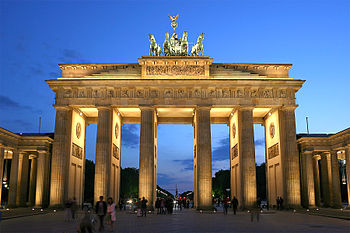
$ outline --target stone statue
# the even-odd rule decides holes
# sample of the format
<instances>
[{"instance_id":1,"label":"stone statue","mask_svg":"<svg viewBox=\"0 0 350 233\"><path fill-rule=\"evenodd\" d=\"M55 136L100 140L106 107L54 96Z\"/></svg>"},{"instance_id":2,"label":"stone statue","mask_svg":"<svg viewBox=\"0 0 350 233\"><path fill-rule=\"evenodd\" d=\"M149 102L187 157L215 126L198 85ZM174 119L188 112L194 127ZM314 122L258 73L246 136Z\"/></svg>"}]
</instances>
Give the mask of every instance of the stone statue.
<instances>
[{"instance_id":1,"label":"stone statue","mask_svg":"<svg viewBox=\"0 0 350 233\"><path fill-rule=\"evenodd\" d=\"M151 44L150 45L149 55L150 55L151 57L153 52L154 56L160 56L162 51L161 52L161 47L157 44L155 39L153 35L151 34L149 34L149 40Z\"/></svg>"},{"instance_id":2,"label":"stone statue","mask_svg":"<svg viewBox=\"0 0 350 233\"><path fill-rule=\"evenodd\" d=\"M197 40L197 43L192 47L191 51L191 55L194 56L199 56L200 53L200 51L202 56L204 51L202 40L203 42L204 37L204 33L201 33Z\"/></svg>"},{"instance_id":3,"label":"stone statue","mask_svg":"<svg viewBox=\"0 0 350 233\"><path fill-rule=\"evenodd\" d=\"M188 46L187 35L187 31L184 31L181 43L181 56L187 56L188 54Z\"/></svg>"},{"instance_id":4,"label":"stone statue","mask_svg":"<svg viewBox=\"0 0 350 233\"><path fill-rule=\"evenodd\" d=\"M170 52L171 56L180 56L181 54L181 38L178 38L178 36L175 32L170 39L170 45L171 47Z\"/></svg>"},{"instance_id":5,"label":"stone statue","mask_svg":"<svg viewBox=\"0 0 350 233\"><path fill-rule=\"evenodd\" d=\"M170 45L169 38L169 34L167 31L165 35L165 40L163 44L163 48L164 56L168 56L172 55L170 53Z\"/></svg>"}]
</instances>

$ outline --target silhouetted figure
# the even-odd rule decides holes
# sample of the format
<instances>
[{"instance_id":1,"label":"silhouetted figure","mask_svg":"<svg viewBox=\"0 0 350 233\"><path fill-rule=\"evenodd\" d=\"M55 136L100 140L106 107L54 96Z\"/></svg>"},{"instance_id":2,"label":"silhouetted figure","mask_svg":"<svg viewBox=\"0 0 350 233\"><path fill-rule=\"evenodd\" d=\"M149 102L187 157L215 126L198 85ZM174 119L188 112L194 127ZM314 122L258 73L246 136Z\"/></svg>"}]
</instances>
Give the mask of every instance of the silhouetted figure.
<instances>
[{"instance_id":1,"label":"silhouetted figure","mask_svg":"<svg viewBox=\"0 0 350 233\"><path fill-rule=\"evenodd\" d=\"M93 232L92 229L91 216L89 212L85 212L85 214L83 218L80 223L79 228L81 233L91 233Z\"/></svg>"},{"instance_id":2,"label":"silhouetted figure","mask_svg":"<svg viewBox=\"0 0 350 233\"><path fill-rule=\"evenodd\" d=\"M142 216L145 216L146 218L147 208L147 204L148 200L144 199L146 198L144 196L141 201L141 208Z\"/></svg>"},{"instance_id":3,"label":"silhouetted figure","mask_svg":"<svg viewBox=\"0 0 350 233\"><path fill-rule=\"evenodd\" d=\"M229 204L227 199L225 199L223 205L224 209L223 207L224 211L224 215L227 215Z\"/></svg>"},{"instance_id":4,"label":"silhouetted figure","mask_svg":"<svg viewBox=\"0 0 350 233\"><path fill-rule=\"evenodd\" d=\"M155 203L155 207L157 210L157 214L161 214L161 199L159 198L157 198Z\"/></svg>"},{"instance_id":5,"label":"silhouetted figure","mask_svg":"<svg viewBox=\"0 0 350 233\"><path fill-rule=\"evenodd\" d=\"M75 217L75 214L78 208L76 199L74 196L73 199L71 203L72 203L71 210L72 214L72 218L74 221Z\"/></svg>"},{"instance_id":6,"label":"silhouetted figure","mask_svg":"<svg viewBox=\"0 0 350 233\"><path fill-rule=\"evenodd\" d=\"M278 195L276 199L277 210L280 210L280 199Z\"/></svg>"},{"instance_id":7,"label":"silhouetted figure","mask_svg":"<svg viewBox=\"0 0 350 233\"><path fill-rule=\"evenodd\" d=\"M234 213L235 216L236 214L236 213L238 206L238 199L234 196L232 200L232 206Z\"/></svg>"},{"instance_id":8,"label":"silhouetted figure","mask_svg":"<svg viewBox=\"0 0 350 233\"><path fill-rule=\"evenodd\" d=\"M283 210L283 203L284 201L282 197L281 196L279 201L280 205L280 210Z\"/></svg>"},{"instance_id":9,"label":"silhouetted figure","mask_svg":"<svg viewBox=\"0 0 350 233\"><path fill-rule=\"evenodd\" d=\"M107 201L107 224L110 225L110 231L113 231L114 224L116 220L116 204L114 203L112 198L110 196Z\"/></svg>"},{"instance_id":10,"label":"silhouetted figure","mask_svg":"<svg viewBox=\"0 0 350 233\"><path fill-rule=\"evenodd\" d=\"M99 218L99 231L103 231L104 229L104 218L107 212L107 205L105 201L103 201L104 197L102 196L99 197L100 200L96 202L95 210L97 215Z\"/></svg>"},{"instance_id":11,"label":"silhouetted figure","mask_svg":"<svg viewBox=\"0 0 350 233\"><path fill-rule=\"evenodd\" d=\"M261 200L259 196L257 199L257 207L261 210L262 210L261 205Z\"/></svg>"},{"instance_id":12,"label":"silhouetted figure","mask_svg":"<svg viewBox=\"0 0 350 233\"><path fill-rule=\"evenodd\" d=\"M65 203L64 219L66 221L71 221L72 219L72 202L71 200L67 200Z\"/></svg>"}]
</instances>

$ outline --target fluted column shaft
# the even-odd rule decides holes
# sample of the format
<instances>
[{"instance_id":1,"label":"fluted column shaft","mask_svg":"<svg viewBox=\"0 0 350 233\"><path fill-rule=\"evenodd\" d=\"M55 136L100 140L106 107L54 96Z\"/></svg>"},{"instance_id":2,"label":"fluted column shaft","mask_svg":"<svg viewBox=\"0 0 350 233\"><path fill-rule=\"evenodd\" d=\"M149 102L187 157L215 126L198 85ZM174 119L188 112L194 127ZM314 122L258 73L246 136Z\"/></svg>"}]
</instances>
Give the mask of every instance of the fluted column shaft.
<instances>
[{"instance_id":1,"label":"fluted column shaft","mask_svg":"<svg viewBox=\"0 0 350 233\"><path fill-rule=\"evenodd\" d=\"M239 108L238 111L238 126L239 148L240 163L241 185L241 199L242 199L240 204L242 208L246 208L253 207L255 204L257 199L256 178L255 153L253 119L253 108Z\"/></svg>"},{"instance_id":2,"label":"fluted column shaft","mask_svg":"<svg viewBox=\"0 0 350 233\"><path fill-rule=\"evenodd\" d=\"M22 206L22 207L26 206L27 199L28 193L28 184L29 176L28 178L29 166L29 155L25 153L21 153L20 156L20 161L19 163L21 167L20 168L19 176L18 177L18 181L19 185L17 189L17 206Z\"/></svg>"},{"instance_id":3,"label":"fluted column shaft","mask_svg":"<svg viewBox=\"0 0 350 233\"><path fill-rule=\"evenodd\" d=\"M29 196L28 201L29 199L30 206L34 206L35 204L35 196L36 186L37 168L37 158L32 158L31 160L30 177L29 192Z\"/></svg>"},{"instance_id":4,"label":"fluted column shaft","mask_svg":"<svg viewBox=\"0 0 350 233\"><path fill-rule=\"evenodd\" d=\"M197 197L198 209L212 209L212 166L211 143L211 139L210 116L210 107L204 107L200 106L202 107L197 107L195 117L196 115L196 119L197 141L196 145L197 147L197 188L198 192Z\"/></svg>"},{"instance_id":5,"label":"fluted column shaft","mask_svg":"<svg viewBox=\"0 0 350 233\"><path fill-rule=\"evenodd\" d=\"M321 156L321 170L322 184L323 204L324 207L329 207L332 205L333 193L331 188L332 186L331 171L331 167L330 154L328 153L323 153Z\"/></svg>"},{"instance_id":6,"label":"fluted column shaft","mask_svg":"<svg viewBox=\"0 0 350 233\"><path fill-rule=\"evenodd\" d=\"M156 182L155 178L156 174L155 165L155 127L155 110L151 107L141 107L141 115L140 138L140 150L139 173L139 197L141 198L145 197L148 201L149 207L153 206L156 198Z\"/></svg>"},{"instance_id":7,"label":"fluted column shaft","mask_svg":"<svg viewBox=\"0 0 350 233\"><path fill-rule=\"evenodd\" d=\"M19 152L16 150L14 150L12 156L11 164L10 179L10 183L8 199L8 206L10 207L14 207L16 206L17 192L18 173L19 165Z\"/></svg>"},{"instance_id":8,"label":"fluted column shaft","mask_svg":"<svg viewBox=\"0 0 350 233\"><path fill-rule=\"evenodd\" d=\"M68 197L68 177L69 161L71 142L72 115L72 110L65 108L56 108L56 114L55 131L53 147L52 153L51 168L51 176L50 199L50 206L63 205L65 201Z\"/></svg>"},{"instance_id":9,"label":"fluted column shaft","mask_svg":"<svg viewBox=\"0 0 350 233\"><path fill-rule=\"evenodd\" d=\"M46 160L48 160L48 155L46 151L40 151L38 152L37 165L36 188L35 206L41 207L46 205L49 203L45 203L44 198L47 194L49 192L46 180L48 179L49 172L46 165L47 164Z\"/></svg>"},{"instance_id":10,"label":"fluted column shaft","mask_svg":"<svg viewBox=\"0 0 350 233\"><path fill-rule=\"evenodd\" d=\"M347 185L348 201L348 206L350 206L350 145L347 145L345 148L345 153L346 165L346 169Z\"/></svg>"},{"instance_id":11,"label":"fluted column shaft","mask_svg":"<svg viewBox=\"0 0 350 233\"><path fill-rule=\"evenodd\" d=\"M0 145L0 202L1 204L2 188L2 184L4 163L5 150L3 146L2 148Z\"/></svg>"},{"instance_id":12,"label":"fluted column shaft","mask_svg":"<svg viewBox=\"0 0 350 233\"><path fill-rule=\"evenodd\" d=\"M321 199L320 184L319 167L318 161L318 157L313 157L312 161L313 163L313 172L314 178L315 196L315 202L316 206L320 206Z\"/></svg>"},{"instance_id":13,"label":"fluted column shaft","mask_svg":"<svg viewBox=\"0 0 350 233\"><path fill-rule=\"evenodd\" d=\"M110 165L112 150L112 116L112 108L102 107L98 109L98 124L97 133L96 154L95 173L94 196L95 201L99 201L99 196L104 196L105 200L107 198L110 192Z\"/></svg>"},{"instance_id":14,"label":"fluted column shaft","mask_svg":"<svg viewBox=\"0 0 350 233\"><path fill-rule=\"evenodd\" d=\"M312 160L313 152L311 151L303 151L301 155L301 159L302 179L302 185L303 189L302 196L302 203L304 207L314 207L315 205L315 193L314 182L313 165Z\"/></svg>"},{"instance_id":15,"label":"fluted column shaft","mask_svg":"<svg viewBox=\"0 0 350 233\"><path fill-rule=\"evenodd\" d=\"M333 201L333 207L336 208L340 208L342 207L341 198L340 181L339 172L339 165L337 151L331 151L331 173L332 183Z\"/></svg>"},{"instance_id":16,"label":"fluted column shaft","mask_svg":"<svg viewBox=\"0 0 350 233\"><path fill-rule=\"evenodd\" d=\"M280 129L281 151L281 157L284 176L284 192L285 206L292 207L296 207L300 206L301 202L300 184L299 161L299 156L297 148L296 137L295 112L294 114L295 106L291 106L289 107L285 107L279 110L279 125Z\"/></svg>"}]
</instances>

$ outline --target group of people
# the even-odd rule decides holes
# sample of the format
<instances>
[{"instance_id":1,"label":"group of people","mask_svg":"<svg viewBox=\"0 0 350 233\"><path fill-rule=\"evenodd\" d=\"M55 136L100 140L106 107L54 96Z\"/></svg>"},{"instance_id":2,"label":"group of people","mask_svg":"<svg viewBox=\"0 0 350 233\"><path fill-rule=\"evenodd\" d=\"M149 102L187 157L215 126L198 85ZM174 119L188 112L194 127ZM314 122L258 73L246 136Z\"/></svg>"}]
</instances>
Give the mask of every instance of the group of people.
<instances>
[{"instance_id":1,"label":"group of people","mask_svg":"<svg viewBox=\"0 0 350 233\"><path fill-rule=\"evenodd\" d=\"M283 210L283 201L284 201L282 197L279 196L276 198L277 210Z\"/></svg>"},{"instance_id":2,"label":"group of people","mask_svg":"<svg viewBox=\"0 0 350 233\"><path fill-rule=\"evenodd\" d=\"M234 214L235 216L237 211L238 205L238 199L234 196L231 201L231 204L230 201L228 198L223 201L223 205L224 213L226 216L228 212L228 208L230 207L230 203L233 209Z\"/></svg>"},{"instance_id":3,"label":"group of people","mask_svg":"<svg viewBox=\"0 0 350 233\"><path fill-rule=\"evenodd\" d=\"M157 208L157 214L171 214L173 213L174 201L169 197L165 199L163 198L158 197L156 200L155 205L156 210Z\"/></svg>"},{"instance_id":4,"label":"group of people","mask_svg":"<svg viewBox=\"0 0 350 233\"><path fill-rule=\"evenodd\" d=\"M67 221L71 221L75 219L76 218L76 214L75 214L78 208L76 199L74 196L73 199L65 201L65 205L64 220Z\"/></svg>"},{"instance_id":5,"label":"group of people","mask_svg":"<svg viewBox=\"0 0 350 233\"><path fill-rule=\"evenodd\" d=\"M137 217L142 217L142 216L146 217L147 213L147 206L148 200L143 197L142 199L140 198L136 201Z\"/></svg>"}]
</instances>

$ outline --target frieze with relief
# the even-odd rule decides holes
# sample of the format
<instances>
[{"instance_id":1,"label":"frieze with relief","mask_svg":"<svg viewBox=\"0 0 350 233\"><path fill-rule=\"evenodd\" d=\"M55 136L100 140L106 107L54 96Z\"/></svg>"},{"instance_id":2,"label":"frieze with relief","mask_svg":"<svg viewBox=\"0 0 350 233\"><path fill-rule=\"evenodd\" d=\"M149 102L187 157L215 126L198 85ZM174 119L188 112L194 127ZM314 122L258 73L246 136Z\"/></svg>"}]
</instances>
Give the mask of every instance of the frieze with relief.
<instances>
[{"instance_id":1,"label":"frieze with relief","mask_svg":"<svg viewBox=\"0 0 350 233\"><path fill-rule=\"evenodd\" d=\"M80 88L74 91L70 89L65 89L56 97L63 98L116 98L118 97L123 98L157 98L161 97L160 95L165 98L271 98L294 99L294 94L293 90L283 89L276 89L274 90L266 88L267 89L261 88L260 89L254 88L231 88L233 89L225 88L193 88L189 89L183 88L175 88L141 89L127 88L115 89L109 88L107 89L103 88L99 89L95 88L94 89L88 88Z\"/></svg>"},{"instance_id":2,"label":"frieze with relief","mask_svg":"<svg viewBox=\"0 0 350 233\"><path fill-rule=\"evenodd\" d=\"M268 148L268 159L271 159L278 156L279 154L279 144L277 143L272 146Z\"/></svg>"},{"instance_id":3,"label":"frieze with relief","mask_svg":"<svg viewBox=\"0 0 350 233\"><path fill-rule=\"evenodd\" d=\"M201 76L205 75L205 68L204 66L190 65L170 65L166 66L157 65L153 66L146 66L146 75L175 75L194 76Z\"/></svg>"},{"instance_id":4,"label":"frieze with relief","mask_svg":"<svg viewBox=\"0 0 350 233\"><path fill-rule=\"evenodd\" d=\"M79 159L82 159L83 154L83 150L82 147L81 147L74 143L72 143L72 156L73 156Z\"/></svg>"}]
</instances>

